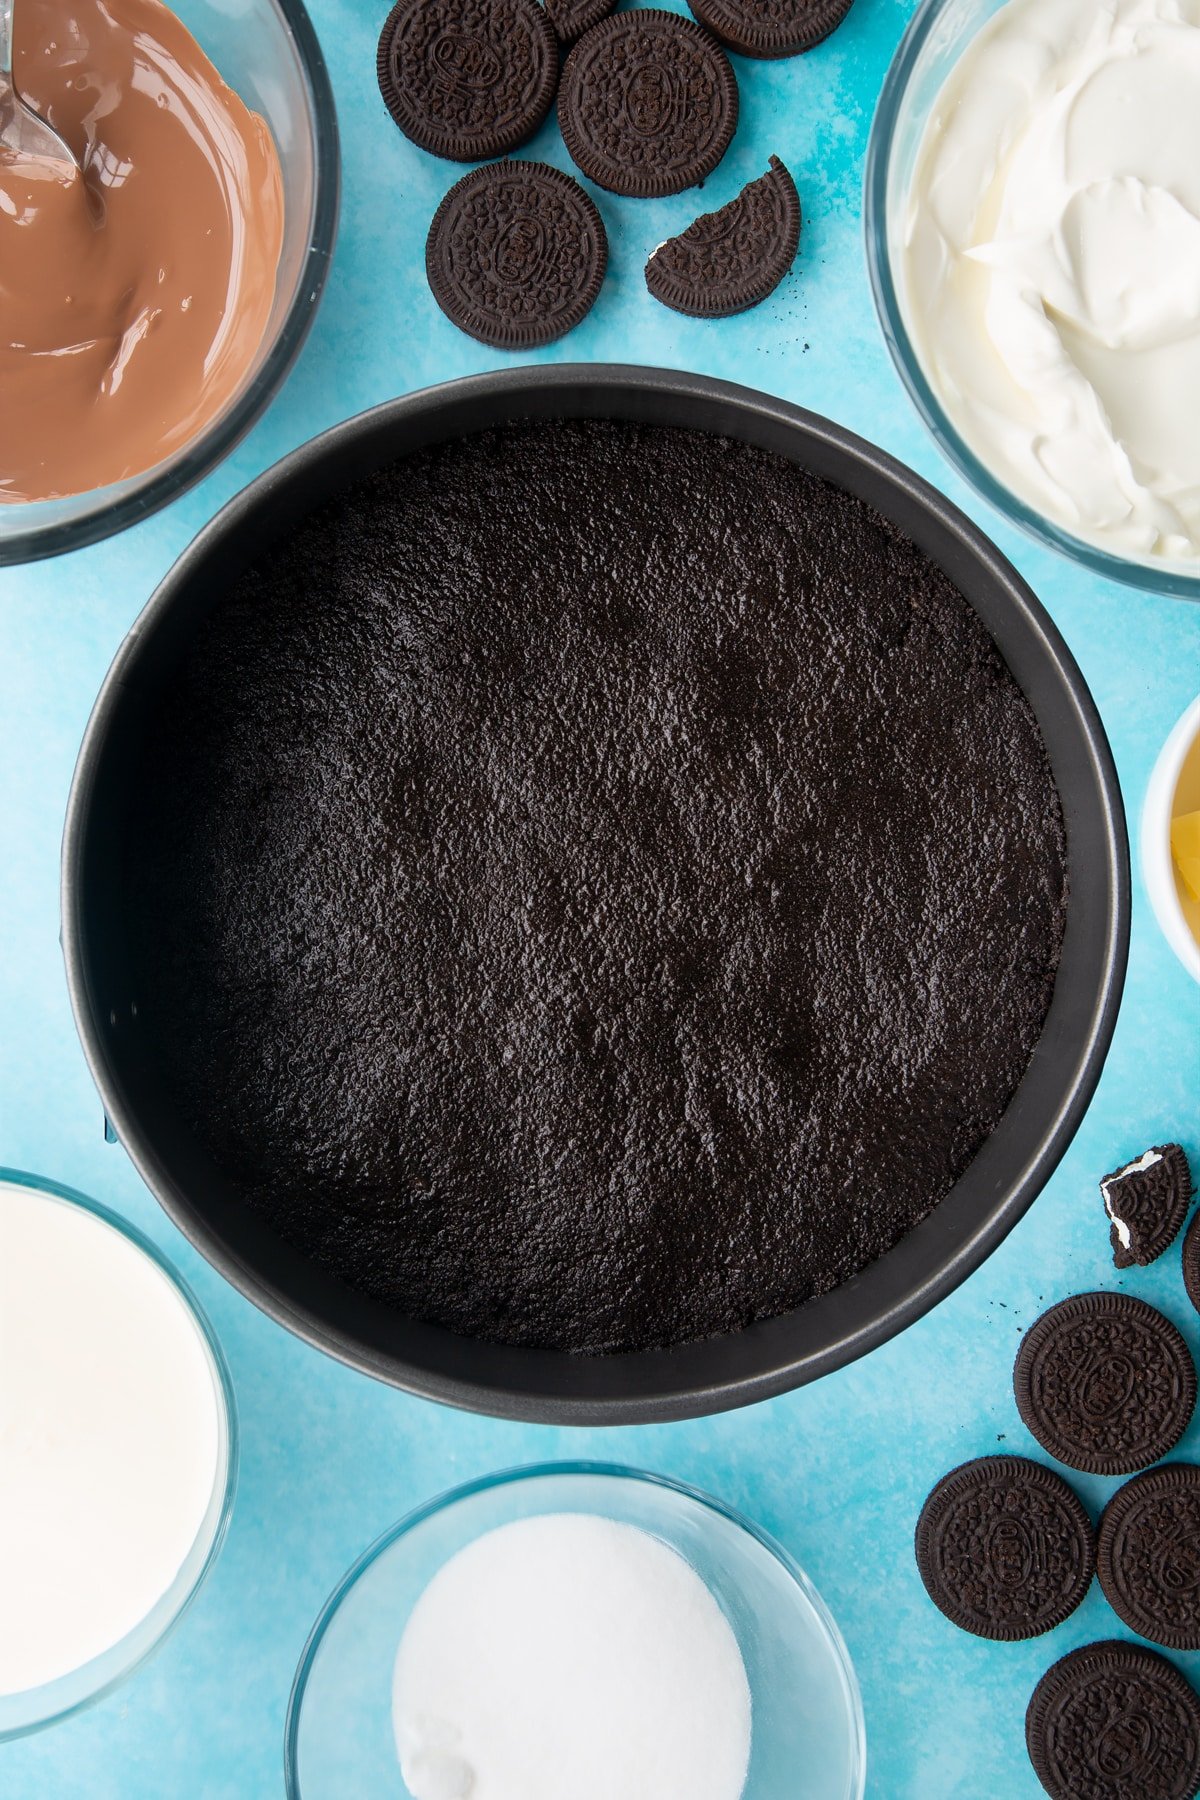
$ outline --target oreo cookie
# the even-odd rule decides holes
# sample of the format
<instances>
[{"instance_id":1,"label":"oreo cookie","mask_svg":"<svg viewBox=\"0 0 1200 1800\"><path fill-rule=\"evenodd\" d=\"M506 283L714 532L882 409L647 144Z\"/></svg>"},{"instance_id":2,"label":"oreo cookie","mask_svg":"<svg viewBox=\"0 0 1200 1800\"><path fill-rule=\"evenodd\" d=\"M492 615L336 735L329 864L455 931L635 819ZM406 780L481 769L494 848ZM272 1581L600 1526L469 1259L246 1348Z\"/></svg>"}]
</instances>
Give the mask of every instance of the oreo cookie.
<instances>
[{"instance_id":1,"label":"oreo cookie","mask_svg":"<svg viewBox=\"0 0 1200 1800\"><path fill-rule=\"evenodd\" d=\"M783 162L772 155L768 172L748 185L724 208L699 216L685 232L660 244L645 265L645 280L650 293L664 305L694 317L727 317L761 303L783 280L796 257L801 227L801 206L795 185Z\"/></svg>"},{"instance_id":2,"label":"oreo cookie","mask_svg":"<svg viewBox=\"0 0 1200 1800\"><path fill-rule=\"evenodd\" d=\"M1132 1474L1156 1461L1172 1449L1188 1425L1196 1400L1196 1372L1182 1336L1164 1316L1139 1299L1123 1293L1087 1293L1064 1301L1043 1314L1023 1339L1014 1368L1015 1397L1022 1418L1039 1443L1060 1461L1086 1472L1109 1475Z\"/></svg>"},{"instance_id":3,"label":"oreo cookie","mask_svg":"<svg viewBox=\"0 0 1200 1800\"><path fill-rule=\"evenodd\" d=\"M549 112L557 86L559 54L554 31L538 0L397 0L383 27L378 46L377 71L381 95L395 123L418 147L449 160L478 161L507 153L531 138Z\"/></svg>"},{"instance_id":4,"label":"oreo cookie","mask_svg":"<svg viewBox=\"0 0 1200 1800\"><path fill-rule=\"evenodd\" d=\"M443 199L432 221L426 245L426 275L437 304L460 330L498 349L524 349L552 342L576 326L591 308L601 288L607 263L607 242L603 223L592 200L572 177L555 167L537 162L505 161L485 166L461 178Z\"/></svg>"},{"instance_id":5,"label":"oreo cookie","mask_svg":"<svg viewBox=\"0 0 1200 1800\"><path fill-rule=\"evenodd\" d=\"M848 14L853 0L687 0L693 15L727 46L747 56L763 59L787 57L809 50L830 35Z\"/></svg>"},{"instance_id":6,"label":"oreo cookie","mask_svg":"<svg viewBox=\"0 0 1200 1800\"><path fill-rule=\"evenodd\" d=\"M545 10L560 44L569 45L616 10L617 0L544 0Z\"/></svg>"},{"instance_id":7,"label":"oreo cookie","mask_svg":"<svg viewBox=\"0 0 1200 1800\"><path fill-rule=\"evenodd\" d=\"M609 191L631 197L658 197L678 193L702 181L719 164L734 134L738 115L738 87L730 61L708 33L692 21L662 10L634 10L604 19L580 39L566 59L559 88L558 119L568 153L587 177Z\"/></svg>"},{"instance_id":8,"label":"oreo cookie","mask_svg":"<svg viewBox=\"0 0 1200 1800\"><path fill-rule=\"evenodd\" d=\"M1179 1463L1162 1465L1123 1485L1109 1502L1101 1518L1098 1543L1098 1574L1104 1593L1122 1621L1141 1636L1178 1651L1200 1650L1200 1465Z\"/></svg>"},{"instance_id":9,"label":"oreo cookie","mask_svg":"<svg viewBox=\"0 0 1200 1800\"><path fill-rule=\"evenodd\" d=\"M1153 1651L1117 1640L1084 1646L1062 1658L1043 1677L1033 1693L1026 1715L1026 1744L1033 1768L1051 1800L1192 1800L1200 1786L1200 1697L1172 1664Z\"/></svg>"},{"instance_id":10,"label":"oreo cookie","mask_svg":"<svg viewBox=\"0 0 1200 1800\"><path fill-rule=\"evenodd\" d=\"M1184 1283L1188 1295L1194 1308L1200 1313L1200 1212L1197 1212L1185 1234L1182 1257Z\"/></svg>"},{"instance_id":11,"label":"oreo cookie","mask_svg":"<svg viewBox=\"0 0 1200 1800\"><path fill-rule=\"evenodd\" d=\"M1084 1507L1064 1480L1053 1471L1028 1459L996 1456L965 1463L943 1478L927 1497L916 1527L915 1550L919 1572L932 1601L955 1625L978 1636L999 1641L1016 1641L1036 1637L1056 1627L1077 1608L1087 1591L1095 1567L1094 1532Z\"/></svg>"},{"instance_id":12,"label":"oreo cookie","mask_svg":"<svg viewBox=\"0 0 1200 1800\"><path fill-rule=\"evenodd\" d=\"M1102 1178L1099 1185L1109 1222L1114 1264L1119 1269L1151 1263L1169 1247L1184 1223L1193 1191L1191 1172L1185 1152L1177 1143L1153 1147L1135 1160Z\"/></svg>"}]
</instances>

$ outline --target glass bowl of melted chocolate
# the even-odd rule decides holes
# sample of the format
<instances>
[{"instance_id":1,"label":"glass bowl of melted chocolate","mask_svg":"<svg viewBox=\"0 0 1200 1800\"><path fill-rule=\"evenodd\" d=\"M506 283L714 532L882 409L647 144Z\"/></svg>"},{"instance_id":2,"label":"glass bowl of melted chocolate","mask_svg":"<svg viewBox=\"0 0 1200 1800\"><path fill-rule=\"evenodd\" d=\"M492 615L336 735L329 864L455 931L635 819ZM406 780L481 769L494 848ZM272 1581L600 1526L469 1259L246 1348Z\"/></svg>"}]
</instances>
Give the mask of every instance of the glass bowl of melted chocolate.
<instances>
[{"instance_id":1,"label":"glass bowl of melted chocolate","mask_svg":"<svg viewBox=\"0 0 1200 1800\"><path fill-rule=\"evenodd\" d=\"M286 377L316 312L336 234L339 158L334 102L323 58L301 0L170 0L21 0L15 11L13 75L17 92L60 136L73 160L0 153L0 567L79 548L146 516L206 475L252 425Z\"/></svg>"},{"instance_id":2,"label":"glass bowl of melted chocolate","mask_svg":"<svg viewBox=\"0 0 1200 1800\"><path fill-rule=\"evenodd\" d=\"M1115 1020L1128 934L1128 850L1111 755L1082 677L1039 603L976 528L916 477L842 429L781 402L694 375L583 366L485 375L389 404L314 441L233 502L175 567L120 651L90 724L71 797L64 854L64 947L76 1019L111 1125L163 1205L215 1265L273 1316L342 1359L417 1393L530 1420L619 1422L708 1412L782 1391L862 1354L924 1312L985 1258L1031 1203L1069 1142L1097 1080Z\"/></svg>"}]
</instances>

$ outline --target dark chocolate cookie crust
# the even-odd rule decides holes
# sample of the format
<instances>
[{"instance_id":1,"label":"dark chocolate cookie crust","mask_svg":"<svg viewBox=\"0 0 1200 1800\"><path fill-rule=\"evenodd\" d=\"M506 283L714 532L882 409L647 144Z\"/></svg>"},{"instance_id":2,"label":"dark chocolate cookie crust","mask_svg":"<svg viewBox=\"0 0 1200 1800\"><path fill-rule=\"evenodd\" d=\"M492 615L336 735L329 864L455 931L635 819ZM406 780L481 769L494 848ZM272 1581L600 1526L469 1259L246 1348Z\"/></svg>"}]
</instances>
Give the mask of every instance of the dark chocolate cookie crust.
<instances>
[{"instance_id":1,"label":"dark chocolate cookie crust","mask_svg":"<svg viewBox=\"0 0 1200 1800\"><path fill-rule=\"evenodd\" d=\"M924 1503L915 1534L915 1556L924 1585L935 1605L959 1628L995 1641L1018 1641L1042 1635L1066 1620L1084 1598L1095 1570L1095 1533L1082 1503L1061 1476L1043 1465L1018 1457L985 1457L960 1466L941 1479Z\"/></svg>"},{"instance_id":2,"label":"dark chocolate cookie crust","mask_svg":"<svg viewBox=\"0 0 1200 1800\"><path fill-rule=\"evenodd\" d=\"M1200 1699L1182 1674L1158 1653L1117 1639L1085 1646L1063 1657L1045 1674L1032 1695L1026 1718L1026 1744L1034 1769L1051 1800L1193 1800L1200 1782Z\"/></svg>"},{"instance_id":3,"label":"dark chocolate cookie crust","mask_svg":"<svg viewBox=\"0 0 1200 1800\"><path fill-rule=\"evenodd\" d=\"M1163 1464L1126 1483L1110 1500L1101 1518L1098 1539L1098 1571L1102 1588L1117 1615L1134 1631L1158 1644L1180 1651L1200 1650L1200 1465L1185 1463Z\"/></svg>"},{"instance_id":4,"label":"dark chocolate cookie crust","mask_svg":"<svg viewBox=\"0 0 1200 1800\"><path fill-rule=\"evenodd\" d=\"M974 612L917 549L861 503L765 452L700 434L613 424L541 424L428 451L346 493L273 549L215 609L161 702L125 853L127 916L141 971L139 1011L185 1119L257 1212L328 1269L401 1310L481 1338L597 1352L676 1343L740 1328L835 1287L891 1247L946 1194L997 1122L1027 1064L1050 1002L1064 919L1064 845L1059 805L1035 719Z\"/></svg>"}]
</instances>

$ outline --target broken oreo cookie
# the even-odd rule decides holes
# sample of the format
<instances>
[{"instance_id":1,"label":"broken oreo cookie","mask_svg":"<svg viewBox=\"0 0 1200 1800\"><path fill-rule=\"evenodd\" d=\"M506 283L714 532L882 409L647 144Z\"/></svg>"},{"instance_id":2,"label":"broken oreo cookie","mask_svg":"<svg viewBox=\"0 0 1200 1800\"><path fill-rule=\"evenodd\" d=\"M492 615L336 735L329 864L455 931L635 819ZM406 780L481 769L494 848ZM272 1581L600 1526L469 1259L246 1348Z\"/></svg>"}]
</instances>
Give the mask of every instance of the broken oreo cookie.
<instances>
[{"instance_id":1,"label":"broken oreo cookie","mask_svg":"<svg viewBox=\"0 0 1200 1800\"><path fill-rule=\"evenodd\" d=\"M762 59L784 58L807 51L830 35L848 14L853 0L688 0L689 7L698 20L725 44L744 55Z\"/></svg>"},{"instance_id":2,"label":"broken oreo cookie","mask_svg":"<svg viewBox=\"0 0 1200 1800\"><path fill-rule=\"evenodd\" d=\"M420 148L450 160L475 161L503 155L528 140L542 123L553 101L558 77L558 48L552 25L537 0L397 0L383 27L378 46L377 71L381 95L396 125Z\"/></svg>"},{"instance_id":3,"label":"broken oreo cookie","mask_svg":"<svg viewBox=\"0 0 1200 1800\"><path fill-rule=\"evenodd\" d=\"M1200 1465L1180 1463L1162 1465L1123 1485L1108 1503L1099 1526L1098 1570L1101 1586L1113 1609L1130 1629L1168 1648L1184 1651L1200 1650Z\"/></svg>"},{"instance_id":4,"label":"broken oreo cookie","mask_svg":"<svg viewBox=\"0 0 1200 1800\"><path fill-rule=\"evenodd\" d=\"M697 24L674 13L650 9L614 14L586 33L570 51L562 72L558 102L558 120L569 155L587 177L613 193L636 197L658 197L678 193L702 181L717 166L733 137L738 117L738 87L731 64L719 45Z\"/></svg>"},{"instance_id":5,"label":"broken oreo cookie","mask_svg":"<svg viewBox=\"0 0 1200 1800\"><path fill-rule=\"evenodd\" d=\"M1048 1632L1068 1617L1083 1600L1095 1569L1094 1533L1086 1511L1067 1483L1053 1471L1025 1458L998 1456L979 1459L956 1468L936 1485L925 1502L916 1528L915 1549L919 1572L932 1601L956 1626L981 1637L1002 1641L1024 1640Z\"/></svg>"},{"instance_id":6,"label":"broken oreo cookie","mask_svg":"<svg viewBox=\"0 0 1200 1800\"><path fill-rule=\"evenodd\" d=\"M1114 1263L1118 1269L1150 1264L1168 1248L1185 1221L1193 1189L1191 1173L1185 1152L1178 1144L1154 1146L1137 1159L1101 1179L1100 1189L1109 1221Z\"/></svg>"},{"instance_id":7,"label":"broken oreo cookie","mask_svg":"<svg viewBox=\"0 0 1200 1800\"><path fill-rule=\"evenodd\" d=\"M548 164L505 160L466 174L443 199L432 221L426 245L426 276L437 303L456 326L478 340L500 349L523 349L545 344L565 334L585 317L601 289L607 262L607 241L602 220L592 200L572 177Z\"/></svg>"},{"instance_id":8,"label":"broken oreo cookie","mask_svg":"<svg viewBox=\"0 0 1200 1800\"><path fill-rule=\"evenodd\" d=\"M1111 1475L1133 1474L1172 1450L1189 1423L1196 1400L1196 1372L1184 1340L1168 1319L1144 1302L1124 1293L1085 1293L1052 1306L1031 1328L1020 1347L1014 1371L1014 1387L1020 1416L1041 1445L1062 1462L1086 1472Z\"/></svg>"},{"instance_id":9,"label":"broken oreo cookie","mask_svg":"<svg viewBox=\"0 0 1200 1800\"><path fill-rule=\"evenodd\" d=\"M1125 1642L1109 1641L1086 1646L1065 1656L1048 1671L1033 1693L1026 1716L1026 1742L1032 1766L1051 1800L1193 1800L1200 1783L1200 1698L1182 1675L1158 1653Z\"/></svg>"},{"instance_id":10,"label":"broken oreo cookie","mask_svg":"<svg viewBox=\"0 0 1200 1800\"><path fill-rule=\"evenodd\" d=\"M661 244L645 265L645 280L650 293L664 305L694 317L726 317L745 310L763 301L787 275L797 252L801 226L801 204L792 177L781 160L772 155L768 172L748 185L724 208L700 216L681 234Z\"/></svg>"}]
</instances>

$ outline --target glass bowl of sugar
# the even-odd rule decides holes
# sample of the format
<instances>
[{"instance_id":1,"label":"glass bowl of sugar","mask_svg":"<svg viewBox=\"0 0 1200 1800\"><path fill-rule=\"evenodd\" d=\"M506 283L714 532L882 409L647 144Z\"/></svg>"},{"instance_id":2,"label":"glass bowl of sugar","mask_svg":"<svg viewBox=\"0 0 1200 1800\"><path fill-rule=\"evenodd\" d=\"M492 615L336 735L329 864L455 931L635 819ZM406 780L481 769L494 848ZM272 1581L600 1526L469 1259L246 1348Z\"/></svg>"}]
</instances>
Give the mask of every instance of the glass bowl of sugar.
<instances>
[{"instance_id":1,"label":"glass bowl of sugar","mask_svg":"<svg viewBox=\"0 0 1200 1800\"><path fill-rule=\"evenodd\" d=\"M708 1496L663 1477L608 1465L570 1463L510 1471L457 1489L403 1519L363 1555L334 1591L308 1639L293 1686L284 1745L289 1800L373 1799L410 1800L615 1800L793 1800L801 1770L806 1800L861 1800L865 1785L865 1731L857 1679L836 1624L799 1566L757 1527Z\"/></svg>"}]
</instances>

